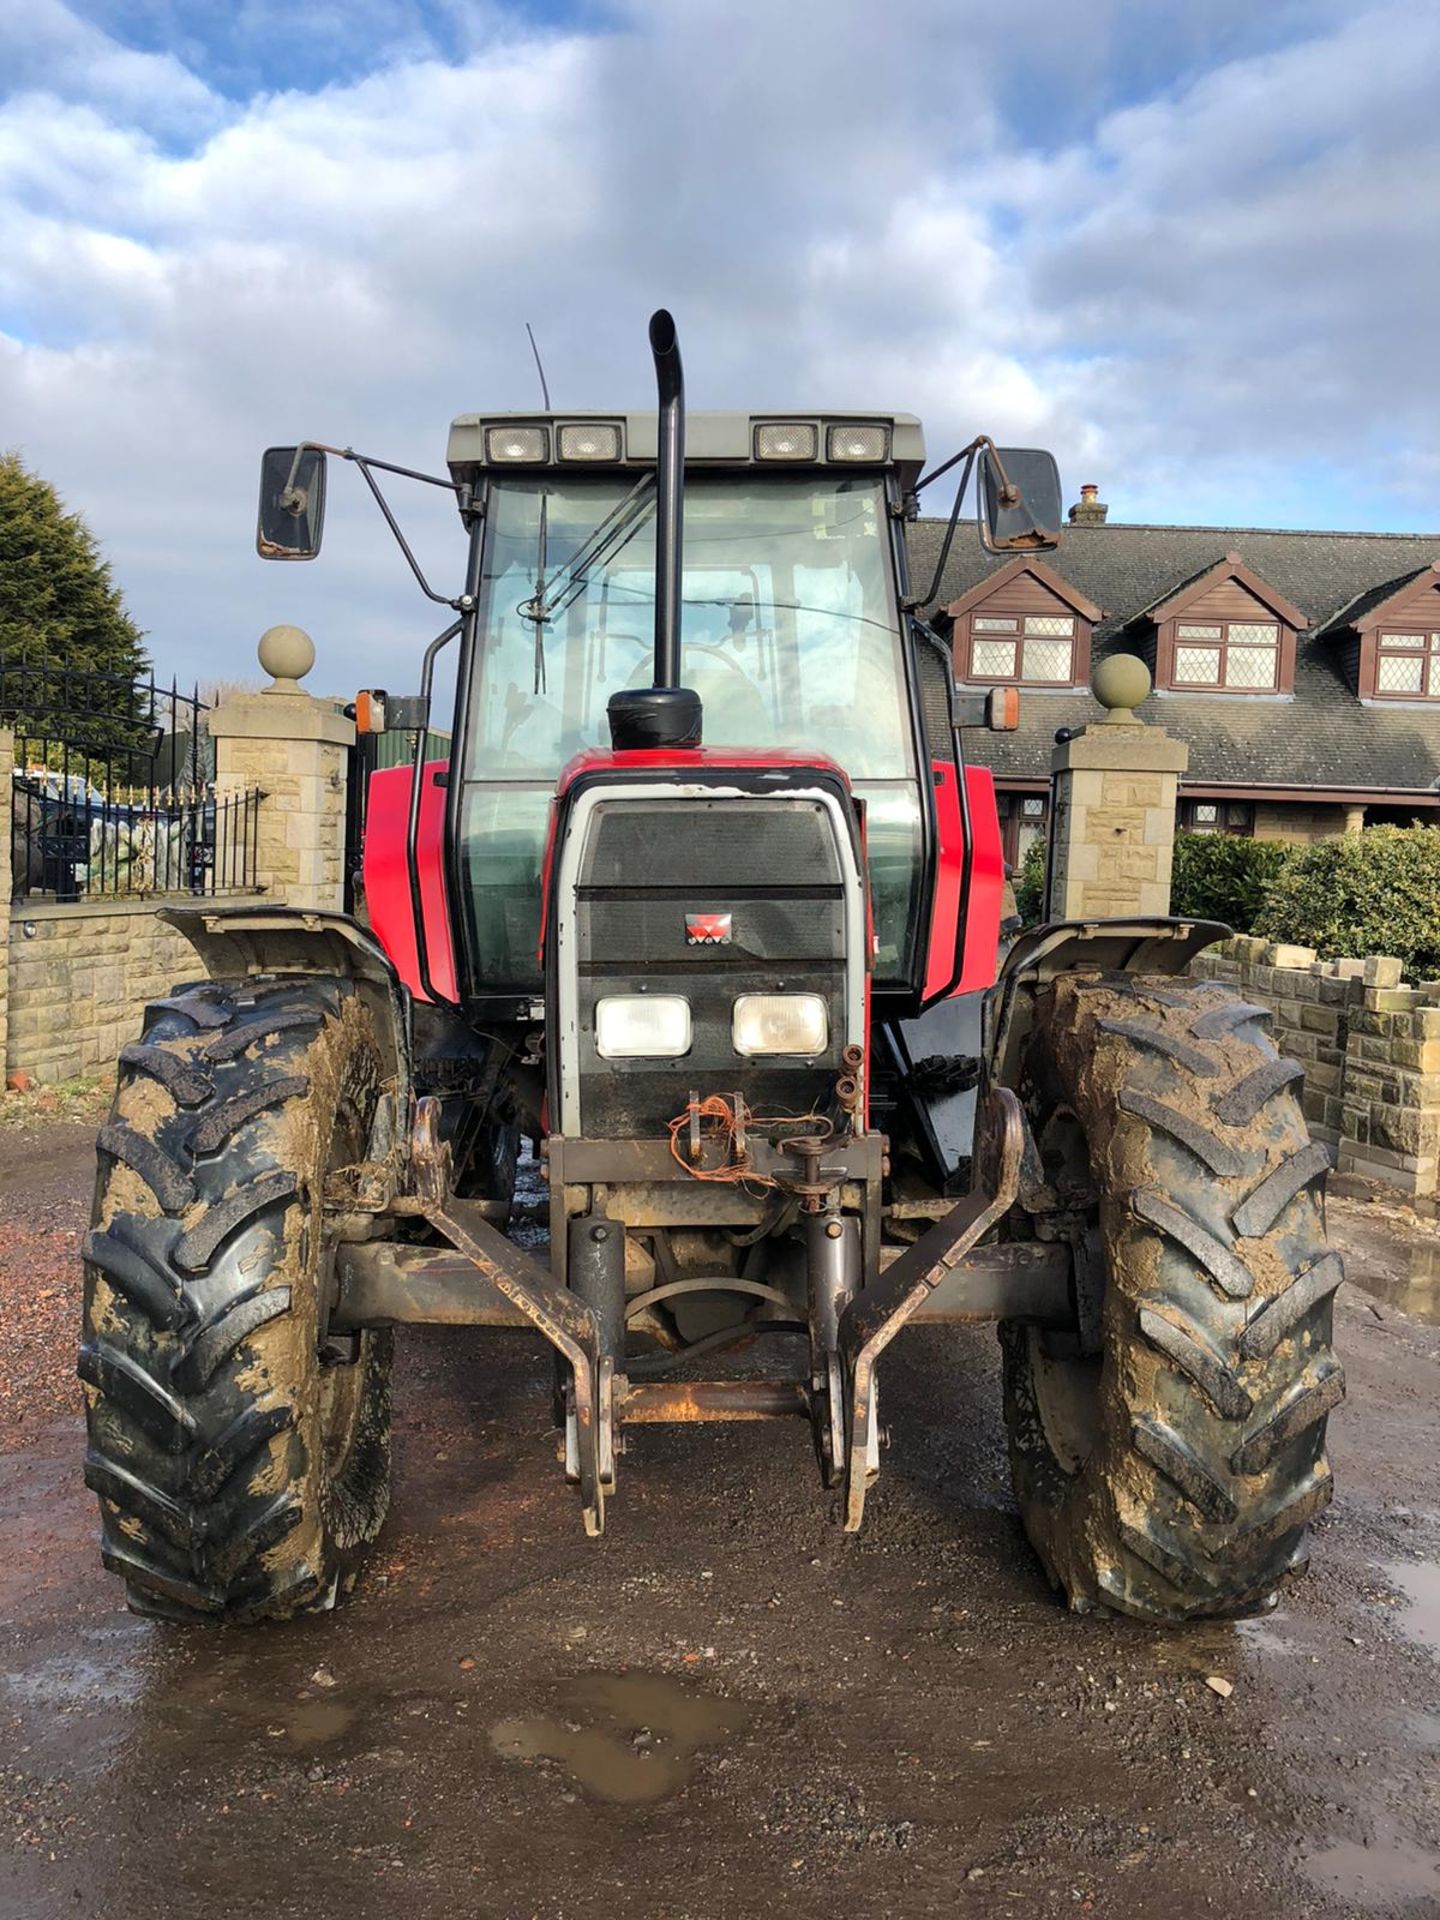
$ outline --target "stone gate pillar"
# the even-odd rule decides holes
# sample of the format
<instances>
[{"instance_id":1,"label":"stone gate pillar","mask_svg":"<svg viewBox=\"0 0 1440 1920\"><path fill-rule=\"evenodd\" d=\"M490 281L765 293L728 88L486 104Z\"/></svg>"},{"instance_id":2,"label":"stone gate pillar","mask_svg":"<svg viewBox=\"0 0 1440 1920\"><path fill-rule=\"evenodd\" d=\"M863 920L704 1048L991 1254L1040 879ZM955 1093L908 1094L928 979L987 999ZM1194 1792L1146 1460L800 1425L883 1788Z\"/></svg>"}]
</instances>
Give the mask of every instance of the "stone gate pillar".
<instances>
[{"instance_id":1,"label":"stone gate pillar","mask_svg":"<svg viewBox=\"0 0 1440 1920\"><path fill-rule=\"evenodd\" d=\"M339 912L343 909L346 799L348 752L355 740L355 725L331 705L306 693L299 684L314 664L315 648L309 636L294 626L276 626L261 636L257 654L272 683L261 692L228 697L210 715L210 730L216 743L216 799L259 789L261 793L253 879L276 903Z\"/></svg>"},{"instance_id":2,"label":"stone gate pillar","mask_svg":"<svg viewBox=\"0 0 1440 1920\"><path fill-rule=\"evenodd\" d=\"M1138 721L1134 710L1150 693L1151 677L1142 660L1120 654L1099 662L1091 686L1107 715L1056 746L1052 754L1053 821L1045 919L1058 920L1167 916L1169 912L1178 781L1188 764L1188 747L1158 727Z\"/></svg>"}]
</instances>

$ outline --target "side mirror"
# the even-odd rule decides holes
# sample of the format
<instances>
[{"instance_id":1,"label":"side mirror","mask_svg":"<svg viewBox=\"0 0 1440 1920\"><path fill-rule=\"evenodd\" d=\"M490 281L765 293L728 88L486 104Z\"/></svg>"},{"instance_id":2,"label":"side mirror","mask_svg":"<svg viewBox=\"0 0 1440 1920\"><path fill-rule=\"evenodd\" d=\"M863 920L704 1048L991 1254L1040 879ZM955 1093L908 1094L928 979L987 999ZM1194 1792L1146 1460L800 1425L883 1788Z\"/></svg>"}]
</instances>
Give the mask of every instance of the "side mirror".
<instances>
[{"instance_id":1,"label":"side mirror","mask_svg":"<svg viewBox=\"0 0 1440 1920\"><path fill-rule=\"evenodd\" d=\"M1039 449L992 449L986 445L980 455L981 536L984 545L992 552L1054 548L1059 544L1063 522L1061 483L1053 454Z\"/></svg>"},{"instance_id":2,"label":"side mirror","mask_svg":"<svg viewBox=\"0 0 1440 1920\"><path fill-rule=\"evenodd\" d=\"M273 560L310 560L320 551L325 504L326 458L324 451L312 446L267 448L262 461L256 549L262 558Z\"/></svg>"}]
</instances>

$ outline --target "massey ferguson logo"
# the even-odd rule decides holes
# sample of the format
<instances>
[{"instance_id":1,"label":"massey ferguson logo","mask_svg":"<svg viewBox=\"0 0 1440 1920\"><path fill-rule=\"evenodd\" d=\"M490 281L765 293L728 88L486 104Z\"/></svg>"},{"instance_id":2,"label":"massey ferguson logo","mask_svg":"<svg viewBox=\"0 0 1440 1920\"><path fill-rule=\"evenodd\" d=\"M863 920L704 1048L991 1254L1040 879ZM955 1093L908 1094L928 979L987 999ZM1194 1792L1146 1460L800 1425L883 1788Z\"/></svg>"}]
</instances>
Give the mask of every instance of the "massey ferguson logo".
<instances>
[{"instance_id":1,"label":"massey ferguson logo","mask_svg":"<svg viewBox=\"0 0 1440 1920\"><path fill-rule=\"evenodd\" d=\"M728 913L694 913L685 915L685 928L686 944L690 946L713 946L730 944L732 936L732 915Z\"/></svg>"}]
</instances>

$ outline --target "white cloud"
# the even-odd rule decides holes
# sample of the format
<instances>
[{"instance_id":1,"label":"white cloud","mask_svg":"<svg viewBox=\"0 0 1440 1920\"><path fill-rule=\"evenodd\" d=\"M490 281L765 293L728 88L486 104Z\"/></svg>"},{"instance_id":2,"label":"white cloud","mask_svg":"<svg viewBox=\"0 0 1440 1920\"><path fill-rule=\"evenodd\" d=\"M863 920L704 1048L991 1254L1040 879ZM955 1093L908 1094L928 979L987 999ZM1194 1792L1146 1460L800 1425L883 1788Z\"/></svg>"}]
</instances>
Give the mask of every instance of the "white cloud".
<instances>
[{"instance_id":1,"label":"white cloud","mask_svg":"<svg viewBox=\"0 0 1440 1920\"><path fill-rule=\"evenodd\" d=\"M190 16L147 9L149 53L127 50L122 0L90 25L55 1L0 0L0 35L15 52L0 127L0 432L87 514L164 666L233 675L267 622L295 618L316 634L325 684L406 683L429 617L349 472L334 474L327 556L314 568L266 568L251 551L256 460L264 444L310 434L436 469L452 413L537 398L523 321L534 322L557 403L639 405L649 398L643 318L661 300L678 312L693 405L856 404L920 411L938 457L978 428L1055 445L1071 482L1092 478L1130 516L1295 517L1432 524L1440 411L1427 369L1436 274L1427 244L1440 208L1433 100L1440 75L1440 25L1416 10L1334 2L1256 11L1238 0L1159 12L1141 0L1039 5L1022 37L979 0L846 0L778 7L761 0L637 0L618 25L538 29L494 8L308 7L291 77L273 67L295 13L258 0L226 14L225 40L196 44ZM427 567L452 582L461 562L452 513L420 492L404 497Z\"/></svg>"}]
</instances>

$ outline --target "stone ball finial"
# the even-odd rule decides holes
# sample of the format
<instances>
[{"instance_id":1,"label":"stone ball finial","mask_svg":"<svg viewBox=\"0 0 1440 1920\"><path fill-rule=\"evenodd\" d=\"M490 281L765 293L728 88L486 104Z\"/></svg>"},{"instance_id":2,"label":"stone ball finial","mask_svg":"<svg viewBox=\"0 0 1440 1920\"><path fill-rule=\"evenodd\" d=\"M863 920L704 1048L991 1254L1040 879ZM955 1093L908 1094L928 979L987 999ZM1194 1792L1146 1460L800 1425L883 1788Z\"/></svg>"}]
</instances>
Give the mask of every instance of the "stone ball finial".
<instances>
[{"instance_id":1,"label":"stone ball finial","mask_svg":"<svg viewBox=\"0 0 1440 1920\"><path fill-rule=\"evenodd\" d=\"M1100 704L1110 710L1106 716L1108 722L1133 725L1137 723L1134 710L1148 697L1152 687L1152 677L1145 663L1137 657L1125 654L1118 654L1104 658L1097 663L1092 674L1091 685L1095 697Z\"/></svg>"},{"instance_id":2,"label":"stone ball finial","mask_svg":"<svg viewBox=\"0 0 1440 1920\"><path fill-rule=\"evenodd\" d=\"M313 667L316 656L315 644L305 631L294 625L282 624L269 628L261 637L258 647L258 656L261 667L272 677L273 687L267 690L299 691L298 683Z\"/></svg>"}]
</instances>

